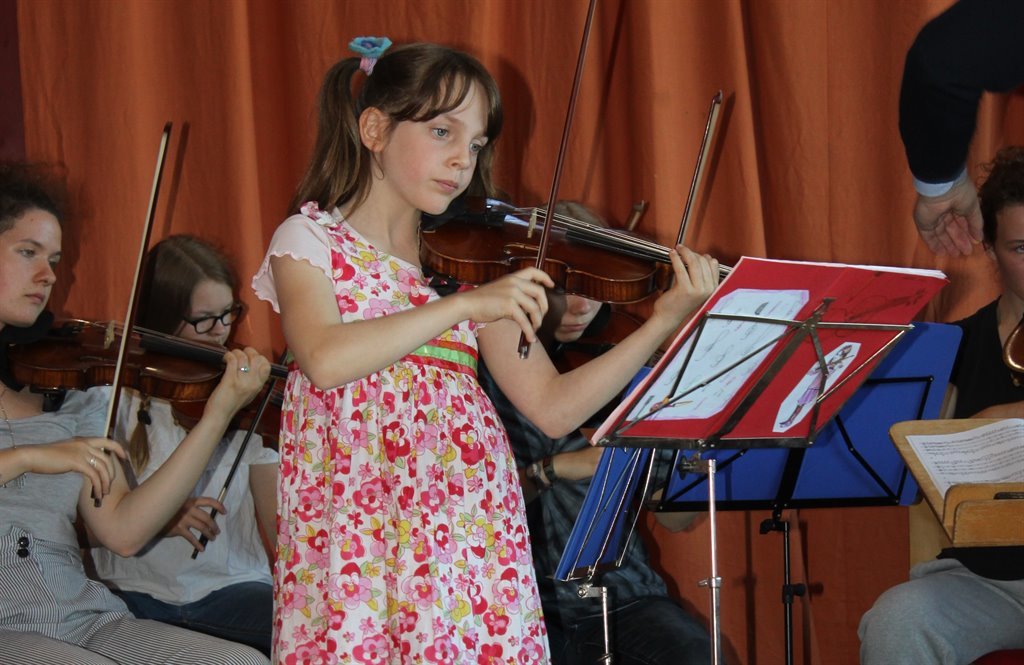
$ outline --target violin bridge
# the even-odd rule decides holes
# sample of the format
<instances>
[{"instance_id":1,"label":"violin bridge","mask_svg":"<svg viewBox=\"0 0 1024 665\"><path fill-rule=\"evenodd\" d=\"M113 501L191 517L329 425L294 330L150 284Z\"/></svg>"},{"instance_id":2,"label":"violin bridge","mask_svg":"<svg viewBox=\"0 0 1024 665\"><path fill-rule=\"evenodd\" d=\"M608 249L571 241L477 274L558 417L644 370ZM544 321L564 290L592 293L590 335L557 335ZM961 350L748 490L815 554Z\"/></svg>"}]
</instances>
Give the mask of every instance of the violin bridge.
<instances>
[{"instance_id":1,"label":"violin bridge","mask_svg":"<svg viewBox=\"0 0 1024 665\"><path fill-rule=\"evenodd\" d=\"M534 231L536 227L538 219L538 210L535 206L532 210L530 217L527 234L527 238L531 239Z\"/></svg>"}]
</instances>

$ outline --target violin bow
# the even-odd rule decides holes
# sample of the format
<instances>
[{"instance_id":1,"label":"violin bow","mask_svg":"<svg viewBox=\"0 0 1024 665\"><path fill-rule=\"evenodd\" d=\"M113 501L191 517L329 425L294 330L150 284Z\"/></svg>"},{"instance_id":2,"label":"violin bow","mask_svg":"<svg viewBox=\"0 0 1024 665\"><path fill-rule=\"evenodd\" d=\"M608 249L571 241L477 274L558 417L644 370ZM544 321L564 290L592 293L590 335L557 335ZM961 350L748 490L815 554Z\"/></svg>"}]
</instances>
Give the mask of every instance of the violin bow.
<instances>
[{"instance_id":1,"label":"violin bow","mask_svg":"<svg viewBox=\"0 0 1024 665\"><path fill-rule=\"evenodd\" d=\"M156 164L138 258L136 265L126 317L122 327L122 334L114 371L112 395L109 402L104 431L106 438L113 438L113 429L124 378L123 367L128 348L128 341L131 334L131 328L137 309L141 270L148 245L155 216L155 209L163 174L168 145L172 129L172 122L166 122L162 131ZM122 465L130 488L134 489L138 483L130 461ZM112 325L108 330L108 337L112 338L114 331ZM97 508L101 500L94 498Z\"/></svg>"},{"instance_id":2,"label":"violin bow","mask_svg":"<svg viewBox=\"0 0 1024 665\"><path fill-rule=\"evenodd\" d=\"M688 194L680 227L675 245L682 244L691 218L694 203L700 186L707 160L710 145L714 136L718 117L723 98L723 94L720 89L714 96L711 101L704 134L702 140L694 173Z\"/></svg>"},{"instance_id":3,"label":"violin bow","mask_svg":"<svg viewBox=\"0 0 1024 665\"><path fill-rule=\"evenodd\" d=\"M557 197L563 165L581 81L584 63L596 6L596 0L590 0L573 82L573 87L568 106L547 205L547 210L553 211ZM539 247L535 265L538 269L542 268L546 260L549 240L552 224L545 223L542 229ZM526 339L525 333L521 333L518 346L518 353L520 358L524 359L528 358L530 346Z\"/></svg>"},{"instance_id":4,"label":"violin bow","mask_svg":"<svg viewBox=\"0 0 1024 665\"><path fill-rule=\"evenodd\" d=\"M268 383L266 393L262 399L256 413L251 422L239 447L238 451L217 498L218 502L223 503L230 485L234 477L249 443L272 397L277 378L273 374ZM289 356L287 348L280 357L278 364L283 366ZM208 539L205 534L200 534L199 541L204 548L208 543ZM211 519L215 519L219 512L215 507L210 510ZM193 560L198 556L200 550L197 546L190 555Z\"/></svg>"}]
</instances>

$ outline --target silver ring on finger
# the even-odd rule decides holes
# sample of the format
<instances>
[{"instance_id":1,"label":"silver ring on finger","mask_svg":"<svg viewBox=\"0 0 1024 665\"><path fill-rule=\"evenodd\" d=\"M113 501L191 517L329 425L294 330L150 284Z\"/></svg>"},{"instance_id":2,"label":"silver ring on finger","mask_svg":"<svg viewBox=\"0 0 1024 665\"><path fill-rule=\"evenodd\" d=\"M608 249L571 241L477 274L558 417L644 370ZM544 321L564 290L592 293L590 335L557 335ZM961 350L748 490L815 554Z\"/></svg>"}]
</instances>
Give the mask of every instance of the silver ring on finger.
<instances>
[{"instance_id":1,"label":"silver ring on finger","mask_svg":"<svg viewBox=\"0 0 1024 665\"><path fill-rule=\"evenodd\" d=\"M244 365L239 367L239 371L243 373L247 373L250 371L250 367L246 365Z\"/></svg>"},{"instance_id":2,"label":"silver ring on finger","mask_svg":"<svg viewBox=\"0 0 1024 665\"><path fill-rule=\"evenodd\" d=\"M96 467L97 461L95 457L90 457L88 461L89 464L94 468Z\"/></svg>"}]
</instances>

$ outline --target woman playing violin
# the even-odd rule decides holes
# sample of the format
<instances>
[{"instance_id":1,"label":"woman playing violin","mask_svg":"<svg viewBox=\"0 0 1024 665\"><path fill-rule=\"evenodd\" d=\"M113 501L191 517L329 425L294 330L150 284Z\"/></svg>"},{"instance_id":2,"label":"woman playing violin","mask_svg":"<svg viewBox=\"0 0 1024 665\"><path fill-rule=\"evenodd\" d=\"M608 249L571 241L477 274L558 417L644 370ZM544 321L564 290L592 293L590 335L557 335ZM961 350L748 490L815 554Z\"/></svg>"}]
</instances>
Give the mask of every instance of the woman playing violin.
<instances>
[{"instance_id":1,"label":"woman playing violin","mask_svg":"<svg viewBox=\"0 0 1024 665\"><path fill-rule=\"evenodd\" d=\"M162 621L254 646L269 656L271 639L272 583L268 558L260 534L260 525L271 542L275 533L277 452L262 446L258 437L248 443L222 504L217 498L246 435L237 430L223 436L190 495L163 533L138 555L123 558L102 547L93 551L97 574L122 598L136 617ZM224 255L197 237L181 235L162 240L149 253L139 312L140 327L196 341L225 346L233 325L244 309L235 299L236 279ZM168 459L189 432L175 421L172 404L133 392L123 398L116 436L129 441L128 453L139 479L148 478ZM223 529L211 518L210 507L223 515ZM189 555L194 547L203 553L194 559ZM196 533L207 536L208 544L203 546Z\"/></svg>"},{"instance_id":2,"label":"woman playing violin","mask_svg":"<svg viewBox=\"0 0 1024 665\"><path fill-rule=\"evenodd\" d=\"M74 526L76 510L97 541L127 557L142 549L168 522L188 496L232 415L258 392L269 374L269 363L252 349L225 353L226 372L210 398L203 418L161 468L136 488L130 490L120 464L128 455L119 443L102 437L109 389L69 391L58 412L43 412L41 397L16 384L6 373L0 389L0 546L0 637L4 663L266 663L266 657L249 647L160 623L135 619L122 602L99 583L86 578ZM54 270L61 256L61 213L52 196L22 169L0 166L0 335L5 340L4 355L11 342L23 343L44 332L49 320L41 316L56 278Z\"/></svg>"}]
</instances>

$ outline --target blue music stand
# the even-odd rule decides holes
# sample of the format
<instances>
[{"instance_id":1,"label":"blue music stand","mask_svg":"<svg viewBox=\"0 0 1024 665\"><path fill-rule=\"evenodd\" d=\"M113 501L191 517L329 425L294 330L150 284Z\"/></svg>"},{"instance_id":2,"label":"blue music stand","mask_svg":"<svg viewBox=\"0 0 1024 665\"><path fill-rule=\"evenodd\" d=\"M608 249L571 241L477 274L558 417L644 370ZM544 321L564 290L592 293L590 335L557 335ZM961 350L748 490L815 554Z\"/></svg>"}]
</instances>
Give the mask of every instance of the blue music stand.
<instances>
[{"instance_id":1,"label":"blue music stand","mask_svg":"<svg viewBox=\"0 0 1024 665\"><path fill-rule=\"evenodd\" d=\"M587 591L598 573L618 566L633 534L639 514L637 497L647 497L652 484L665 487L663 498L652 507L658 511L690 511L720 508L736 510L771 509L774 516L761 525L761 532L780 530L784 537L784 600L787 650L790 654L792 597L804 593L803 585L790 585L788 523L781 520L781 511L787 508L892 505L907 505L915 499L917 486L887 434L894 422L938 418L961 335L960 328L951 325L915 323L808 448L759 448L735 450L713 449L697 454L683 450L674 451L673 462L654 478L655 451L649 448L607 448L603 454L555 575L557 580L583 580L581 596ZM713 471L707 474L682 470L693 467L700 457ZM701 584L715 585L718 573L713 570L712 577Z\"/></svg>"},{"instance_id":2,"label":"blue music stand","mask_svg":"<svg viewBox=\"0 0 1024 665\"><path fill-rule=\"evenodd\" d=\"M718 472L716 498L719 508L737 510L894 505L909 505L917 496L917 486L887 434L890 427L900 421L938 418L961 335L960 329L954 325L917 323L883 360L808 449L756 449L708 451L703 457L716 459ZM663 499L655 508L660 511L689 511L706 509L708 500L706 477L673 473L662 481L668 483Z\"/></svg>"},{"instance_id":3,"label":"blue music stand","mask_svg":"<svg viewBox=\"0 0 1024 665\"><path fill-rule=\"evenodd\" d=\"M577 519L555 573L557 580L591 579L597 571L618 568L640 512L635 509L633 500L642 484L645 491L639 494L645 496L650 477L654 448L605 448Z\"/></svg>"}]
</instances>

